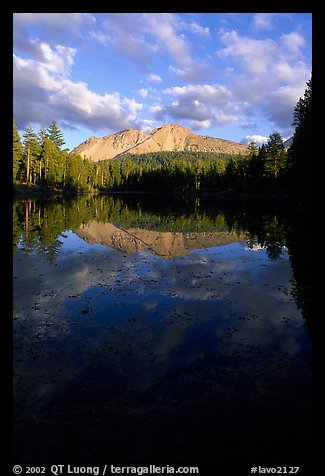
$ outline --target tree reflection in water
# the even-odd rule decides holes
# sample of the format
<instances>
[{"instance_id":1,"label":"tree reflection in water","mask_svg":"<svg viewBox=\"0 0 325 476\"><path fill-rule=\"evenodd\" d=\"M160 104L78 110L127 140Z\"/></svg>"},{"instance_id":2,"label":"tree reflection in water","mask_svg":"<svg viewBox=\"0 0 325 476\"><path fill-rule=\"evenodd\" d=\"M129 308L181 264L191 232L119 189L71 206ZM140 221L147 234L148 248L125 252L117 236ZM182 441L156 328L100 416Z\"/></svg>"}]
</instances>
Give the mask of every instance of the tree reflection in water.
<instances>
[{"instance_id":1,"label":"tree reflection in water","mask_svg":"<svg viewBox=\"0 0 325 476\"><path fill-rule=\"evenodd\" d=\"M50 202L21 201L14 203L15 299L14 305L15 359L15 453L19 462L40 463L94 463L120 460L123 464L153 461L157 463L220 461L226 462L259 460L280 464L294 458L296 464L310 459L310 348L301 316L305 319L310 332L310 251L305 247L306 221L288 208L254 206L242 203L222 202L201 197L199 203L151 195L105 195L97 197L82 196L69 201L58 199ZM119 249L93 248L80 240L72 231L89 240L100 237L101 244ZM73 239L78 240L76 252L64 247ZM171 251L177 243L180 247L174 256ZM95 229L98 235L85 235Z\"/></svg>"}]
</instances>

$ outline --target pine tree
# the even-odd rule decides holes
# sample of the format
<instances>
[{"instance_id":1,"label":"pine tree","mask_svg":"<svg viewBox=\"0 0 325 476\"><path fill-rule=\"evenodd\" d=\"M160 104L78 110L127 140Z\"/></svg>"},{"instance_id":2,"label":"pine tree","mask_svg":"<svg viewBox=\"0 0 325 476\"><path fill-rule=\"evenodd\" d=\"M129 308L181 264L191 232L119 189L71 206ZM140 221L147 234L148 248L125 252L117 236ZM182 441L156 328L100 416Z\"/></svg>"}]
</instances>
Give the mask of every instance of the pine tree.
<instances>
[{"instance_id":1,"label":"pine tree","mask_svg":"<svg viewBox=\"0 0 325 476\"><path fill-rule=\"evenodd\" d=\"M21 169L23 156L23 148L22 144L21 139L18 132L17 127L14 120L13 121L13 181L15 181L18 177L20 169Z\"/></svg>"},{"instance_id":2,"label":"pine tree","mask_svg":"<svg viewBox=\"0 0 325 476\"><path fill-rule=\"evenodd\" d=\"M45 138L49 137L46 129L44 125L45 124L42 124L39 130L38 135L39 141L41 145L44 143Z\"/></svg>"},{"instance_id":3,"label":"pine tree","mask_svg":"<svg viewBox=\"0 0 325 476\"><path fill-rule=\"evenodd\" d=\"M54 119L50 125L47 130L47 138L49 139L60 149L65 143L62 132L61 131L58 127L56 122Z\"/></svg>"},{"instance_id":4,"label":"pine tree","mask_svg":"<svg viewBox=\"0 0 325 476\"><path fill-rule=\"evenodd\" d=\"M56 159L60 152L58 148L54 142L50 138L45 138L42 146L41 157L43 168L42 181L47 185L54 186L56 179Z\"/></svg>"},{"instance_id":5,"label":"pine tree","mask_svg":"<svg viewBox=\"0 0 325 476\"><path fill-rule=\"evenodd\" d=\"M254 156L258 155L259 150L255 142L252 141L248 146L248 149L249 153L248 157L251 158Z\"/></svg>"},{"instance_id":6,"label":"pine tree","mask_svg":"<svg viewBox=\"0 0 325 476\"><path fill-rule=\"evenodd\" d=\"M38 171L38 163L40 159L40 152L41 150L38 138L31 125L29 125L25 130L23 137L24 137L24 159L26 171L25 175L27 186L30 182L35 184Z\"/></svg>"},{"instance_id":7,"label":"pine tree","mask_svg":"<svg viewBox=\"0 0 325 476\"><path fill-rule=\"evenodd\" d=\"M289 158L290 169L289 173L293 187L297 189L301 193L306 195L311 194L312 180L312 169L311 165L312 153L312 79L306 83L308 88L305 90L304 97L299 99L293 114L294 118L293 125L296 127L292 142L288 152Z\"/></svg>"},{"instance_id":8,"label":"pine tree","mask_svg":"<svg viewBox=\"0 0 325 476\"><path fill-rule=\"evenodd\" d=\"M297 128L301 127L309 118L312 108L312 78L307 83L307 88L304 93L304 97L300 98L294 109L294 113L293 114L294 118L293 125Z\"/></svg>"},{"instance_id":9,"label":"pine tree","mask_svg":"<svg viewBox=\"0 0 325 476\"><path fill-rule=\"evenodd\" d=\"M282 137L278 132L275 132L270 135L265 148L266 152L265 165L265 169L268 175L276 179L278 176L281 170L285 168L286 156L285 149Z\"/></svg>"}]
</instances>

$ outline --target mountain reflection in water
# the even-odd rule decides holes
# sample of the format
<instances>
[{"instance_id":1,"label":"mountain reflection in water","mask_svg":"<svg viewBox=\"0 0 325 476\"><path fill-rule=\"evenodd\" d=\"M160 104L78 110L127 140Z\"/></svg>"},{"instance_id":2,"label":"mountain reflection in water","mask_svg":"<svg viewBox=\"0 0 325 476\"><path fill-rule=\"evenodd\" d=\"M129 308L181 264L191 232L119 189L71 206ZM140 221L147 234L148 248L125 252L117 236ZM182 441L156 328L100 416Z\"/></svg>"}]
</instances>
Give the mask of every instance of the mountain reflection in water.
<instances>
[{"instance_id":1,"label":"mountain reflection in water","mask_svg":"<svg viewBox=\"0 0 325 476\"><path fill-rule=\"evenodd\" d=\"M165 232L146 230L139 228L132 228L126 229L120 228L110 223L99 223L94 220L76 230L76 234L84 239L91 244L97 243L127 252L136 252L142 250L147 249L160 256L167 259L173 259L188 254L191 250L223 245L240 241L244 241L248 236L243 233L238 233L227 231L205 232L189 232L185 233L177 232Z\"/></svg>"},{"instance_id":2,"label":"mountain reflection in water","mask_svg":"<svg viewBox=\"0 0 325 476\"><path fill-rule=\"evenodd\" d=\"M307 232L300 214L296 219L291 210L255 209L237 203L233 205L207 200L173 203L152 197L105 196L91 198L83 196L75 200L46 202L20 201L14 203L14 447L17 462L39 464L94 464L115 462L167 464L215 461L224 462L262 461L278 465L293 460L295 465L310 460L311 375L309 256L300 243Z\"/></svg>"}]
</instances>

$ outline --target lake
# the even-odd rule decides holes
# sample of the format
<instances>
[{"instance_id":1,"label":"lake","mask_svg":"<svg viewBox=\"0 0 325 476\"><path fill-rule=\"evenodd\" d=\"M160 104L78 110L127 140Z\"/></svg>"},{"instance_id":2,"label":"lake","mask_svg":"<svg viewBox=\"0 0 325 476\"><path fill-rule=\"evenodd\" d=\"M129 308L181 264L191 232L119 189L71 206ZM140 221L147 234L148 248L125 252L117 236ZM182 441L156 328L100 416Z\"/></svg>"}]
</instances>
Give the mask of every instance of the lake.
<instances>
[{"instance_id":1,"label":"lake","mask_svg":"<svg viewBox=\"0 0 325 476\"><path fill-rule=\"evenodd\" d=\"M19 464L146 463L160 464L214 462L223 463L248 462L295 466L310 461L311 431L311 375L310 240L308 236L308 217L302 210L276 205L256 205L207 198L179 200L172 196L120 194L71 198L53 198L49 201L17 200L13 204L14 368L14 456Z\"/></svg>"}]
</instances>

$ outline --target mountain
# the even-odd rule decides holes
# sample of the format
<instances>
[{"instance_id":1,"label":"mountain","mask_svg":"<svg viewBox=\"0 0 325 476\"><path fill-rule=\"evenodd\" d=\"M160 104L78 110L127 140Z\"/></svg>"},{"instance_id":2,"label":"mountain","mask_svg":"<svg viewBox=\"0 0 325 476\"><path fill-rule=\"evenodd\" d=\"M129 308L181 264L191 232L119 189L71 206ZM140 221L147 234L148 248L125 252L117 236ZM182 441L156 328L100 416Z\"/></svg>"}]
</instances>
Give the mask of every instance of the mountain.
<instances>
[{"instance_id":1,"label":"mountain","mask_svg":"<svg viewBox=\"0 0 325 476\"><path fill-rule=\"evenodd\" d=\"M123 251L132 253L146 249L166 259L172 259L186 255L194 249L225 245L226 244L247 240L247 235L243 233L239 234L235 232L218 231L212 232L163 232L138 228L134 228L126 229L118 227L111 223L99 223L96 221L91 221L88 225L83 225L75 231L78 236L82 238L87 242L91 244L97 243Z\"/></svg>"},{"instance_id":2,"label":"mountain","mask_svg":"<svg viewBox=\"0 0 325 476\"><path fill-rule=\"evenodd\" d=\"M126 153L141 154L152 152L167 151L188 151L245 154L247 153L247 146L235 142L208 136L197 135L185 127L175 124L168 124L154 129L149 133L133 129L128 129L109 135L99 138L93 136L88 139L75 148L73 152L89 158L95 161L110 159Z\"/></svg>"},{"instance_id":3,"label":"mountain","mask_svg":"<svg viewBox=\"0 0 325 476\"><path fill-rule=\"evenodd\" d=\"M284 142L284 147L287 149L290 147L293 139L293 136L291 137L285 141Z\"/></svg>"}]
</instances>

